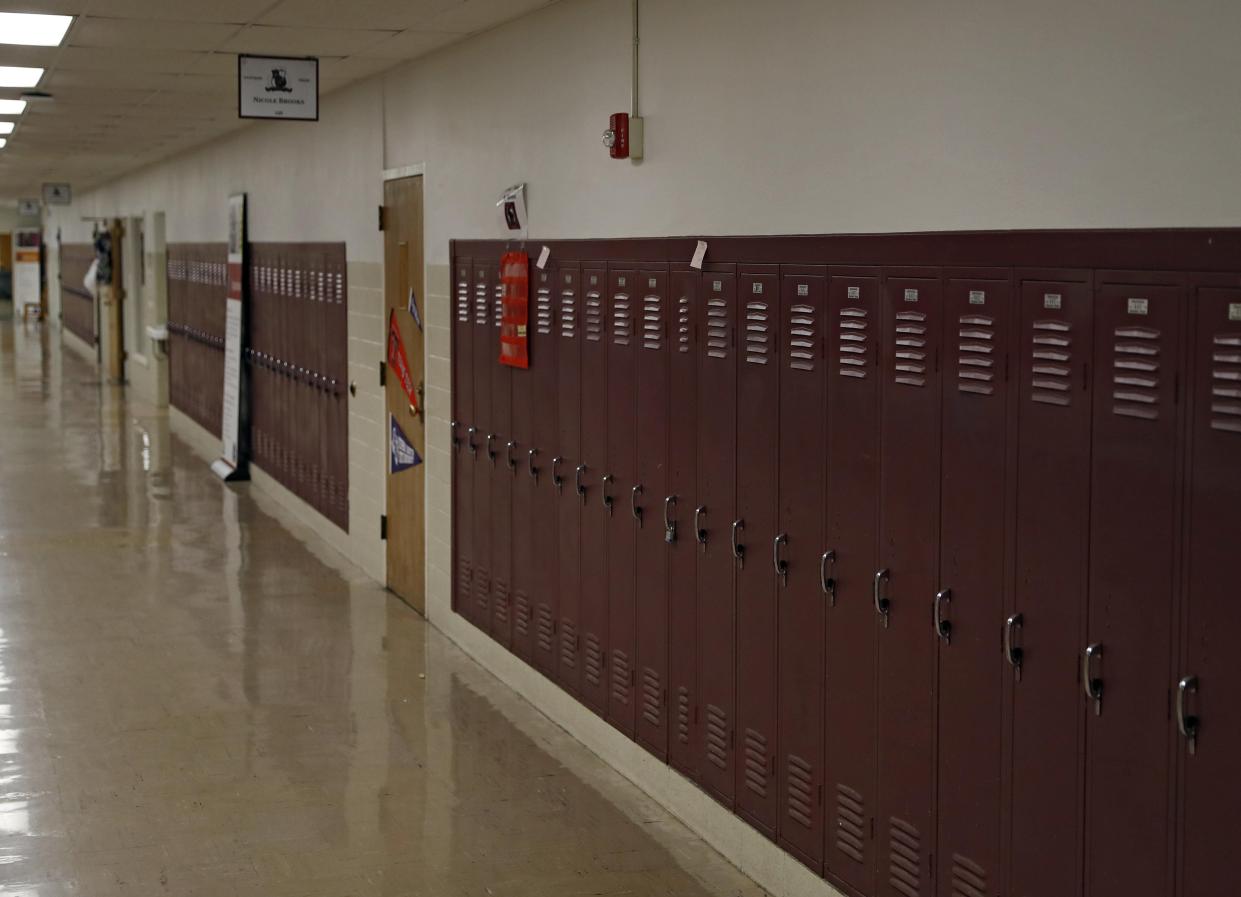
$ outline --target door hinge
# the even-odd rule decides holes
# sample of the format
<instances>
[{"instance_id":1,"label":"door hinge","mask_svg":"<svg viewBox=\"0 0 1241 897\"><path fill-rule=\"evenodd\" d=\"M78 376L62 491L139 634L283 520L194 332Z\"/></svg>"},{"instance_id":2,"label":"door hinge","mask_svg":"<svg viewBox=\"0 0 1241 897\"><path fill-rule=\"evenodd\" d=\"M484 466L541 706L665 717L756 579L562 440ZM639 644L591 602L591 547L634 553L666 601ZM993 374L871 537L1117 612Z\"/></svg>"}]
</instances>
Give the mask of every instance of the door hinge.
<instances>
[{"instance_id":1,"label":"door hinge","mask_svg":"<svg viewBox=\"0 0 1241 897\"><path fill-rule=\"evenodd\" d=\"M377 223L379 232L382 232L386 230L386 208L381 204L378 208Z\"/></svg>"},{"instance_id":2,"label":"door hinge","mask_svg":"<svg viewBox=\"0 0 1241 897\"><path fill-rule=\"evenodd\" d=\"M388 518L386 514L381 514L380 519L380 536L381 540L387 540L388 536Z\"/></svg>"},{"instance_id":3,"label":"door hinge","mask_svg":"<svg viewBox=\"0 0 1241 897\"><path fill-rule=\"evenodd\" d=\"M386 363L383 361L379 361L379 387L386 387Z\"/></svg>"}]
</instances>

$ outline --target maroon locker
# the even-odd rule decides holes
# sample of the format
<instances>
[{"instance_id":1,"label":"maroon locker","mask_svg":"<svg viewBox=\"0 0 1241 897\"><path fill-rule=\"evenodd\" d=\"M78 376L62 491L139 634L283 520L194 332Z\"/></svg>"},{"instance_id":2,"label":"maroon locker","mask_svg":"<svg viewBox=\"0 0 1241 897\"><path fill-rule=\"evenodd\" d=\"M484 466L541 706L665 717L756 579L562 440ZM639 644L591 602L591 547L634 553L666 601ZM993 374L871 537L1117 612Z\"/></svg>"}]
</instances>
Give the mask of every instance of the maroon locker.
<instances>
[{"instance_id":1,"label":"maroon locker","mask_svg":"<svg viewBox=\"0 0 1241 897\"><path fill-rule=\"evenodd\" d=\"M722 270L708 270L702 274L698 348L699 362L697 385L697 504L682 511L688 525L682 538L697 542L697 637L699 702L696 706L702 729L702 751L698 765L700 783L715 797L731 807L735 796L734 754L735 668L735 560L729 530L736 517L737 371L736 356L737 300L735 265Z\"/></svg>"},{"instance_id":2,"label":"maroon locker","mask_svg":"<svg viewBox=\"0 0 1241 897\"><path fill-rule=\"evenodd\" d=\"M579 637L581 574L581 500L577 492L575 473L581 464L581 346L582 342L580 269L573 263L561 263L557 268L558 300L556 420L558 433L555 452L549 470L549 478L557 496L557 603L559 616L557 677L562 687L574 693L578 691L581 667Z\"/></svg>"},{"instance_id":3,"label":"maroon locker","mask_svg":"<svg viewBox=\"0 0 1241 897\"><path fill-rule=\"evenodd\" d=\"M534 479L530 474L528 452L533 447L534 411L534 363L542 342L551 337L540 337L532 320L527 329L528 353L532 366L526 369L508 369L511 382L511 423L505 461L510 472L511 508L511 646L515 654L528 662L532 661L534 640L534 606L533 595L534 567L537 562L535 522L533 515ZM539 275L547 272L530 271L531 307L536 305L535 293Z\"/></svg>"},{"instance_id":4,"label":"maroon locker","mask_svg":"<svg viewBox=\"0 0 1241 897\"><path fill-rule=\"evenodd\" d=\"M931 856L934 850L934 686L936 639L929 624L932 603L939 589L940 437L940 376L943 306L941 279L937 269L900 269L885 271L880 421L880 516L879 569L876 573L872 598L880 625L878 637L878 707L877 894L933 894Z\"/></svg>"},{"instance_id":5,"label":"maroon locker","mask_svg":"<svg viewBox=\"0 0 1241 897\"><path fill-rule=\"evenodd\" d=\"M629 489L627 505L617 508L616 514L629 514L636 528L634 589L636 617L637 704L636 739L662 760L668 753L669 548L661 518L663 498L669 493L668 453L669 449L669 307L667 271L648 266L639 273L638 291L637 355L635 376L637 482ZM685 428L685 421L677 420L678 428Z\"/></svg>"},{"instance_id":6,"label":"maroon locker","mask_svg":"<svg viewBox=\"0 0 1241 897\"><path fill-rule=\"evenodd\" d=\"M608 427L608 381L607 272L603 265L584 265L582 273L583 311L583 340L581 344L581 460L575 474L581 514L580 633L581 669L579 693L585 703L599 714L606 714L608 693L607 658L608 632L608 505L604 502L609 495L604 478L606 474Z\"/></svg>"},{"instance_id":7,"label":"maroon locker","mask_svg":"<svg viewBox=\"0 0 1241 897\"><path fill-rule=\"evenodd\" d=\"M658 525L668 553L668 666L674 718L668 742L669 763L696 781L701 753L701 729L699 715L697 637L697 544L690 522L697 495L697 435L698 309L701 274L688 269L671 273L668 336L669 351L668 416L668 484L662 494L647 486L651 509L646 526Z\"/></svg>"},{"instance_id":8,"label":"maroon locker","mask_svg":"<svg viewBox=\"0 0 1241 897\"><path fill-rule=\"evenodd\" d=\"M835 600L828 608L826 647L825 771L826 793L826 830L825 869L832 878L860 893L874 893L874 824L876 793L876 636L878 625L872 603L873 576L878 568L879 408L880 273L876 268L830 268L827 333L827 402L834 424L826 433L825 475L827 496L825 550L834 551Z\"/></svg>"},{"instance_id":9,"label":"maroon locker","mask_svg":"<svg viewBox=\"0 0 1241 897\"><path fill-rule=\"evenodd\" d=\"M549 268L536 271L532 279L534 308L529 372L532 382L532 443L526 450L526 474L531 478L532 500L532 515L529 525L532 532L533 550L531 597L533 608L532 652L535 666L549 676L555 676L557 655L556 635L558 610L557 491L552 478L552 462L557 455L558 436L557 413L558 371L557 362L559 338L555 327L555 309L558 288L558 271Z\"/></svg>"},{"instance_id":10,"label":"maroon locker","mask_svg":"<svg viewBox=\"0 0 1241 897\"><path fill-rule=\"evenodd\" d=\"M1083 655L1082 677L1086 715L1086 895L1096 897L1171 892L1170 764L1169 683L1172 667L1172 629L1177 555L1179 378L1185 290L1178 277L1156 280L1150 274L1129 276L1123 273L1098 275L1095 300L1094 403L1092 443L1090 570L1087 643L1094 649L1093 657Z\"/></svg>"},{"instance_id":11,"label":"maroon locker","mask_svg":"<svg viewBox=\"0 0 1241 897\"><path fill-rule=\"evenodd\" d=\"M495 362L492 349L498 348L491 310L494 279L491 266L477 261L474 267L473 369L474 373L474 425L476 432L470 435L478 441L478 450L473 456L474 484L473 542L474 547L473 598L468 616L476 626L486 631L490 630L491 614L492 574L491 570L493 517L492 495L496 450L492 416L492 391L494 384L491 368Z\"/></svg>"},{"instance_id":12,"label":"maroon locker","mask_svg":"<svg viewBox=\"0 0 1241 897\"><path fill-rule=\"evenodd\" d=\"M490 469L492 476L490 517L492 524L491 561L491 613L490 632L497 641L508 647L512 639L512 516L513 484L516 472L515 446L512 439L512 390L513 368L499 363L499 340L502 317L503 286L500 281L498 267L492 267L492 330L488 362L492 383L491 408L491 432L494 436Z\"/></svg>"},{"instance_id":13,"label":"maroon locker","mask_svg":"<svg viewBox=\"0 0 1241 897\"><path fill-rule=\"evenodd\" d=\"M452 378L453 412L452 424L453 466L452 527L454 572L452 596L452 608L459 613L467 613L472 599L472 555L473 501L472 486L477 439L466 436L473 425L473 313L471 293L472 281L472 262L466 258L454 261L454 293L452 339Z\"/></svg>"},{"instance_id":14,"label":"maroon locker","mask_svg":"<svg viewBox=\"0 0 1241 897\"><path fill-rule=\"evenodd\" d=\"M1007 441L1010 396L1008 362L1016 319L1008 270L946 271L943 326L942 437L940 552L942 595L935 621L938 644L937 797L938 893L994 894L1000 892L1000 838L1004 708L1003 659L995 638L1004 613L1009 484L1012 478Z\"/></svg>"},{"instance_id":15,"label":"maroon locker","mask_svg":"<svg viewBox=\"0 0 1241 897\"><path fill-rule=\"evenodd\" d=\"M1182 831L1180 890L1181 897L1211 897L1228 892L1237 875L1232 861L1237 845L1236 795L1241 792L1237 761L1241 751L1241 670L1235 658L1236 633L1241 632L1241 607L1236 587L1237 539L1241 529L1241 481L1236 464L1241 455L1241 285L1234 276L1228 286L1202 286L1196 293L1193 339L1194 369L1189 387L1193 407L1187 498L1186 646L1176 682L1175 719L1180 732Z\"/></svg>"},{"instance_id":16,"label":"maroon locker","mask_svg":"<svg viewBox=\"0 0 1241 897\"><path fill-rule=\"evenodd\" d=\"M628 504L632 488L637 484L636 443L636 356L638 340L635 332L641 296L638 271L630 267L610 269L606 333L606 414L607 418L606 473L600 489L600 501L605 509L604 528L607 547L607 607L606 642L608 653L606 713L609 722L633 738L636 723L635 714L636 661L635 554L636 526Z\"/></svg>"},{"instance_id":17,"label":"maroon locker","mask_svg":"<svg viewBox=\"0 0 1241 897\"><path fill-rule=\"evenodd\" d=\"M1082 794L1081 741L1081 693L1076 674L1084 620L1089 510L1091 389L1088 375L1093 337L1090 275L1086 272L1040 271L1019 273L1021 322L1015 356L1019 386L1017 402L1017 471L1013 607L1004 623L1004 650L1011 672L1011 796L1008 808L1009 892L1013 897L1070 897L1081 893L1081 810Z\"/></svg>"},{"instance_id":18,"label":"maroon locker","mask_svg":"<svg viewBox=\"0 0 1241 897\"><path fill-rule=\"evenodd\" d=\"M823 861L824 658L826 609L832 595L833 559L826 552L824 531L826 435L829 423L826 395L824 332L826 313L826 268L800 268L782 268L780 326L778 530L789 535L782 552L788 578L778 591L778 695L779 797L778 832L780 844L812 868L821 872Z\"/></svg>"},{"instance_id":19,"label":"maroon locker","mask_svg":"<svg viewBox=\"0 0 1241 897\"><path fill-rule=\"evenodd\" d=\"M780 300L778 266L743 266L738 280L739 342L737 354L737 506L734 543L737 547L736 571L737 661L736 684L736 741L739 745L736 804L738 813L767 836L775 838L778 804L776 766L777 754L777 585L786 585L787 577L777 572L783 568L788 535L777 530L779 440L779 343Z\"/></svg>"}]
</instances>

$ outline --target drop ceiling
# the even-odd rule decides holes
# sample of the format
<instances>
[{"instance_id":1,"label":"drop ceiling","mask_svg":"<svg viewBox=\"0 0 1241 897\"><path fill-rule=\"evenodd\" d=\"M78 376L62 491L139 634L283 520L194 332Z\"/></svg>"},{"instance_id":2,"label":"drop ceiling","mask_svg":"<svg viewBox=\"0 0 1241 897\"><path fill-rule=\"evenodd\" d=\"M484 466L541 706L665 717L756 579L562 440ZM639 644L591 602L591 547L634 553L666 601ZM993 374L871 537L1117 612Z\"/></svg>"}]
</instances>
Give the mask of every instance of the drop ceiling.
<instances>
[{"instance_id":1,"label":"drop ceiling","mask_svg":"<svg viewBox=\"0 0 1241 897\"><path fill-rule=\"evenodd\" d=\"M267 122L248 124L238 121L236 105L236 54L243 53L319 57L322 95L527 13L556 0L0 0L0 11L62 13L76 16L61 47L52 48L0 44L0 65L45 67L39 89L54 94L54 101L29 104L0 155L0 200L37 196L44 181L68 181L79 192L211 140L240 127L322 127L314 124ZM20 90L0 89L0 98L18 98Z\"/></svg>"}]
</instances>

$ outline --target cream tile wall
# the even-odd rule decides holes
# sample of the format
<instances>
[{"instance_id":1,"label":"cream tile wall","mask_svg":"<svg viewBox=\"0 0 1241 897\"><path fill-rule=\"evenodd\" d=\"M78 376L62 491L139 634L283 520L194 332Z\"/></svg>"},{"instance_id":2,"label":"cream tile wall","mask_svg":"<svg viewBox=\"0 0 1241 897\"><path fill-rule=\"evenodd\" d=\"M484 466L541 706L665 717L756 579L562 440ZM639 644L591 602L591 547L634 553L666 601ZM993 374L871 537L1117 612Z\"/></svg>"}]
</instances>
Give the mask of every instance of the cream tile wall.
<instances>
[{"instance_id":1,"label":"cream tile wall","mask_svg":"<svg viewBox=\"0 0 1241 897\"><path fill-rule=\"evenodd\" d=\"M386 508L385 483L387 457L385 396L378 379L378 365L385 353L385 325L382 263L349 261L348 268L348 378L357 391L349 400L349 477L351 558L370 575L382 583L386 578L385 544L379 539L379 521Z\"/></svg>"}]
</instances>

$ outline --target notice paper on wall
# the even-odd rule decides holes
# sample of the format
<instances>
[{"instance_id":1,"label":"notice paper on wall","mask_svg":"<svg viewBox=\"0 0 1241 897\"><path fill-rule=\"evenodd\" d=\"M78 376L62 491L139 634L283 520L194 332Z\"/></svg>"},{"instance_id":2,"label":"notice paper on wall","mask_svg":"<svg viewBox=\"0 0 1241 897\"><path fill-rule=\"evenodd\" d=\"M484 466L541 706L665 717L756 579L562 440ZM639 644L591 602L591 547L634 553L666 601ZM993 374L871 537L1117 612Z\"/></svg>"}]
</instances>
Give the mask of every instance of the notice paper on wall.
<instances>
[{"instance_id":1,"label":"notice paper on wall","mask_svg":"<svg viewBox=\"0 0 1241 897\"><path fill-rule=\"evenodd\" d=\"M544 270L550 257L551 252L548 246L544 245L541 250L536 263L536 267L540 270Z\"/></svg>"},{"instance_id":2,"label":"notice paper on wall","mask_svg":"<svg viewBox=\"0 0 1241 897\"><path fill-rule=\"evenodd\" d=\"M690 266L695 269L701 270L703 266L705 257L708 247L707 241L698 241L695 251L690 262Z\"/></svg>"},{"instance_id":3,"label":"notice paper on wall","mask_svg":"<svg viewBox=\"0 0 1241 897\"><path fill-rule=\"evenodd\" d=\"M242 363L242 354L245 342L245 305L247 240L246 225L246 194L230 196L228 218L227 293L226 298L224 376L221 429L224 454L212 464L212 470L224 481L248 479L248 448L245 442L248 426L244 371Z\"/></svg>"}]
</instances>

